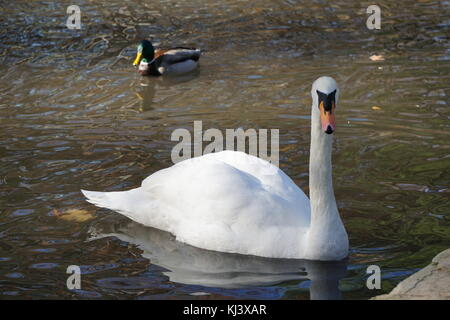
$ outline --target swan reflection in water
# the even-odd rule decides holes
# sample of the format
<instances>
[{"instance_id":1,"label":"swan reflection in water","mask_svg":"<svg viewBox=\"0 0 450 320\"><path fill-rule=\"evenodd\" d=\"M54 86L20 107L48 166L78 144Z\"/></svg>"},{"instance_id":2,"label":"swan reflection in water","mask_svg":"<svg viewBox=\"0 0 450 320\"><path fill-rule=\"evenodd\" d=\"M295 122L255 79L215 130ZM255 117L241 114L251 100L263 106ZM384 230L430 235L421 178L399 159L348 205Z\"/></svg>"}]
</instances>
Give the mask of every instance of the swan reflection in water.
<instances>
[{"instance_id":1,"label":"swan reflection in water","mask_svg":"<svg viewBox=\"0 0 450 320\"><path fill-rule=\"evenodd\" d=\"M105 223L91 227L90 234L92 240L108 237L115 237L123 241L136 245L143 251L142 256L150 260L152 264L168 269L164 274L169 277L169 281L190 285L230 289L257 286L267 286L274 285L291 280L311 280L310 289L310 299L341 299L341 294L338 286L339 280L346 276L347 261L329 262L313 261L290 259L274 259L204 250L176 241L174 237L167 232L152 228L146 227L137 223L129 222L114 225L110 223Z\"/></svg>"}]
</instances>

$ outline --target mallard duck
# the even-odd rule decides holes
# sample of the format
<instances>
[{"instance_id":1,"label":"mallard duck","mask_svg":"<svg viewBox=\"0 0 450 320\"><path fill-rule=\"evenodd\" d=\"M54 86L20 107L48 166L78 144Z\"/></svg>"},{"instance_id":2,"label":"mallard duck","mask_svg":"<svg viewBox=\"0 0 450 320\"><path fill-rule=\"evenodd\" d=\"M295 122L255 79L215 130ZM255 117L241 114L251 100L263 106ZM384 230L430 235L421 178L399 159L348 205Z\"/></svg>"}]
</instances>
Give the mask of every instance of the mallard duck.
<instances>
[{"instance_id":1,"label":"mallard duck","mask_svg":"<svg viewBox=\"0 0 450 320\"><path fill-rule=\"evenodd\" d=\"M137 54L133 64L134 66L138 66L139 73L142 75L151 75L156 76L170 74L180 74L189 72L197 68L199 59L201 54L201 50L194 48L176 47L165 50L159 49L155 49L151 42L147 40L142 40L137 49Z\"/></svg>"}]
</instances>

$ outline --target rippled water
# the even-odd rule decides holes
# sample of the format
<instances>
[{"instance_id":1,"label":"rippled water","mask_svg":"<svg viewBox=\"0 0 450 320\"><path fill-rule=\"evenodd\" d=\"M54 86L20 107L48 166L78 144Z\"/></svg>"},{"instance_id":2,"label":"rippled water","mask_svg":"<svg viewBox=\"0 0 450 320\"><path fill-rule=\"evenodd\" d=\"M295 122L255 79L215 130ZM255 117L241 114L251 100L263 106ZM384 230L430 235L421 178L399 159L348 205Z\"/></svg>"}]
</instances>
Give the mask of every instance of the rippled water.
<instances>
[{"instance_id":1,"label":"rippled water","mask_svg":"<svg viewBox=\"0 0 450 320\"><path fill-rule=\"evenodd\" d=\"M450 58L448 1L377 1L382 10L382 29L371 31L365 27L367 3L352 1L219 1L77 1L82 13L82 30L66 29L66 8L72 1L22 1L0 2L0 298L127 298L148 299L171 298L235 298L296 299L325 298L364 299L390 290L401 280L428 263L435 254L450 246L449 181L449 102ZM168 234L131 224L129 220L107 210L98 210L84 201L79 189L120 190L138 186L144 177L171 164L170 153L175 143L169 140L172 130L182 127L192 130L194 120L203 120L203 128L280 128L280 166L306 192L308 185L310 87L313 80L322 75L332 75L338 82L342 91L338 112L333 158L335 191L340 211L350 237L351 253L344 265L262 259L212 253L176 243ZM205 49L199 73L176 79L140 78L130 64L139 39L148 37L161 46L195 46ZM365 285L367 265L378 264L382 271L382 290L368 290ZM68 291L66 285L68 265L82 266L82 290ZM368 59L375 54L385 57L380 62Z\"/></svg>"}]
</instances>

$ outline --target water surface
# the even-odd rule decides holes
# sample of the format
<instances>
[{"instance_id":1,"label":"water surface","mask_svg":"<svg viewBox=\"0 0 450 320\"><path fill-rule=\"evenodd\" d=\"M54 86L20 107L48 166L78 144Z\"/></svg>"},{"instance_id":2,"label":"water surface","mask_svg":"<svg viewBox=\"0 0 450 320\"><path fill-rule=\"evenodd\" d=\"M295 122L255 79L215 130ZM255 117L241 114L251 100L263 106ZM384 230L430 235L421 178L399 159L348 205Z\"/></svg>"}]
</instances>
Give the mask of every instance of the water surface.
<instances>
[{"instance_id":1,"label":"water surface","mask_svg":"<svg viewBox=\"0 0 450 320\"><path fill-rule=\"evenodd\" d=\"M0 297L25 299L98 298L142 299L217 298L300 299L319 297L363 299L389 291L400 281L428 263L434 255L450 246L449 183L449 100L450 60L448 1L377 1L382 9L382 30L367 30L365 8L372 3L353 1L220 1L77 1L82 11L82 30L69 30L65 25L67 7L72 1L19 1L0 3ZM334 186L339 209L350 238L351 252L342 274L340 264L331 267L332 279L326 277L329 266L305 265L300 262L275 262L202 252L181 244L155 230L144 232L116 213L97 209L85 202L79 190L121 190L138 186L144 177L171 164L170 152L175 144L169 137L175 128L193 129L193 120L203 120L203 128L276 128L280 130L280 166L307 194L311 94L311 83L322 74L335 77L342 92L336 115L338 127L333 150ZM140 78L131 67L137 41L148 37L161 46L179 45L200 47L204 50L199 73L178 79ZM365 285L367 265L378 264L382 271L382 290L368 290ZM66 287L68 265L82 266L82 290L71 292ZM196 264L176 265L188 255L203 260L209 279ZM314 279L327 282L326 290L316 295ZM378 62L370 59L373 55L383 56Z\"/></svg>"}]
</instances>

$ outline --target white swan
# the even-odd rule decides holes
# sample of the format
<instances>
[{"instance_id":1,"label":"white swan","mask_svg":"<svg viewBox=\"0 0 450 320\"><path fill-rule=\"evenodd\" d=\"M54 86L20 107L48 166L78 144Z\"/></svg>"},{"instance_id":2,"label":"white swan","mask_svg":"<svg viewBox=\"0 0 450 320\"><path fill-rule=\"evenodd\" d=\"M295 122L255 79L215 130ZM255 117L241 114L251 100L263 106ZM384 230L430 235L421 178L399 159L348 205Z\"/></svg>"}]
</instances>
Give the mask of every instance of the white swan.
<instances>
[{"instance_id":1,"label":"white swan","mask_svg":"<svg viewBox=\"0 0 450 320\"><path fill-rule=\"evenodd\" d=\"M314 82L312 88L311 146L310 159L310 200L284 172L266 161L241 152L227 151L209 154L180 162L168 168L159 171L146 178L140 187L131 190L118 192L95 192L82 190L88 201L95 205L116 211L141 224L170 232L180 241L197 247L216 251L275 258L290 258L316 260L341 260L348 255L348 237L338 212L333 190L331 161L332 133L335 129L334 114L339 93L336 83L331 77L321 77Z\"/></svg>"}]
</instances>

